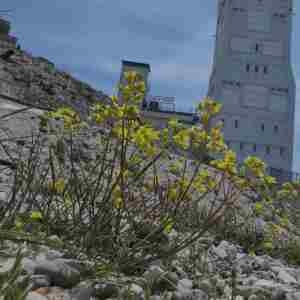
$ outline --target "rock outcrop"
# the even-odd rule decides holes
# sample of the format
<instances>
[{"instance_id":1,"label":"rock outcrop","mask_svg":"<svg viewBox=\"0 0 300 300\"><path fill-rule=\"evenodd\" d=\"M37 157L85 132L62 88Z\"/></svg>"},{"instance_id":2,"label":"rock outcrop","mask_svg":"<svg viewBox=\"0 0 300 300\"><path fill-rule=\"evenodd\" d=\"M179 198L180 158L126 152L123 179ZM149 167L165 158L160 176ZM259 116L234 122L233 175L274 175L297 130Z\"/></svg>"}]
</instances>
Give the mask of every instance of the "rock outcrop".
<instances>
[{"instance_id":1,"label":"rock outcrop","mask_svg":"<svg viewBox=\"0 0 300 300\"><path fill-rule=\"evenodd\" d=\"M104 101L108 97L103 93L94 89L89 85L76 79L69 74L58 70L53 63L42 57L34 57L25 51L16 48L3 51L5 50L0 51L0 95L7 98L18 102L24 104L44 109L52 109L62 105L67 105L74 108L83 115L87 115L86 114L90 105L98 101Z\"/></svg>"}]
</instances>

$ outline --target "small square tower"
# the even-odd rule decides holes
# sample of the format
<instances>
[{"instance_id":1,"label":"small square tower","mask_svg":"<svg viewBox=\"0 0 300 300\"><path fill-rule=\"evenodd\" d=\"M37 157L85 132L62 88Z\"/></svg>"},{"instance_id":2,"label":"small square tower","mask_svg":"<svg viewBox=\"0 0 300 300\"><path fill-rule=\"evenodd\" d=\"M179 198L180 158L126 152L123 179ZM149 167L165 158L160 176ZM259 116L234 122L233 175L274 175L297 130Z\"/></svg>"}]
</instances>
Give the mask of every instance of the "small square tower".
<instances>
[{"instance_id":1,"label":"small square tower","mask_svg":"<svg viewBox=\"0 0 300 300\"><path fill-rule=\"evenodd\" d=\"M122 60L122 66L120 80L120 84L124 84L126 83L125 81L124 74L125 72L134 71L141 75L144 81L146 89L145 94L145 96L142 102L143 107L144 106L146 102L146 98L149 90L149 80L148 82L149 73L151 72L150 65L145 63L134 62L132 61ZM118 96L120 96L120 92L119 90Z\"/></svg>"}]
</instances>

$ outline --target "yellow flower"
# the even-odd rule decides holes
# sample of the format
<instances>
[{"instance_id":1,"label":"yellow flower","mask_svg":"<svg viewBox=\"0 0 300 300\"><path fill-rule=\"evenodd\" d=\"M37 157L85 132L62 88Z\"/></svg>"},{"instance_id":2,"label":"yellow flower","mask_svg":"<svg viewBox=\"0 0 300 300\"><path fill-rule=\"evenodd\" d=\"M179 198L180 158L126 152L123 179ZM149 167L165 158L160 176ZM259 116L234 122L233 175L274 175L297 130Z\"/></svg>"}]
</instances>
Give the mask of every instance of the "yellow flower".
<instances>
[{"instance_id":1,"label":"yellow flower","mask_svg":"<svg viewBox=\"0 0 300 300\"><path fill-rule=\"evenodd\" d=\"M170 128L174 128L175 129L179 127L179 123L177 119L173 118L171 118L169 122L168 120L168 125Z\"/></svg>"},{"instance_id":2,"label":"yellow flower","mask_svg":"<svg viewBox=\"0 0 300 300\"><path fill-rule=\"evenodd\" d=\"M135 84L135 87L136 91L141 92L139 93L144 94L146 90L146 87L144 82L143 81L139 81L139 82Z\"/></svg>"},{"instance_id":3,"label":"yellow flower","mask_svg":"<svg viewBox=\"0 0 300 300\"><path fill-rule=\"evenodd\" d=\"M137 72L133 71L127 71L129 72L124 72L124 77L126 80L128 84L133 84L135 80L136 82L137 78Z\"/></svg>"},{"instance_id":4,"label":"yellow flower","mask_svg":"<svg viewBox=\"0 0 300 300\"><path fill-rule=\"evenodd\" d=\"M118 97L114 95L110 97L113 103L116 104L118 101Z\"/></svg>"},{"instance_id":5,"label":"yellow flower","mask_svg":"<svg viewBox=\"0 0 300 300\"><path fill-rule=\"evenodd\" d=\"M180 147L185 150L187 150L189 148L190 144L190 137L188 133L188 130L182 130L173 136L173 139L176 145Z\"/></svg>"},{"instance_id":6,"label":"yellow flower","mask_svg":"<svg viewBox=\"0 0 300 300\"><path fill-rule=\"evenodd\" d=\"M80 127L81 125L81 121L78 113L76 112L72 109L68 107L62 107L53 112L51 112L47 113L48 117L48 118L52 118L59 119L63 120L64 128L65 129L75 129Z\"/></svg>"},{"instance_id":7,"label":"yellow flower","mask_svg":"<svg viewBox=\"0 0 300 300\"><path fill-rule=\"evenodd\" d=\"M249 183L247 179L238 177L235 177L234 180L235 183L239 189L244 190L249 186Z\"/></svg>"},{"instance_id":8,"label":"yellow flower","mask_svg":"<svg viewBox=\"0 0 300 300\"><path fill-rule=\"evenodd\" d=\"M24 223L19 220L18 220L16 221L15 222L15 227L17 231L21 231L23 229L24 225Z\"/></svg>"},{"instance_id":9,"label":"yellow flower","mask_svg":"<svg viewBox=\"0 0 300 300\"><path fill-rule=\"evenodd\" d=\"M120 186L116 186L114 190L113 191L112 195L113 201L113 206L118 209L121 209L122 208L124 203L123 204L122 192Z\"/></svg>"},{"instance_id":10,"label":"yellow flower","mask_svg":"<svg viewBox=\"0 0 300 300\"><path fill-rule=\"evenodd\" d=\"M272 241L265 241L265 243L264 241L262 245L263 247L266 251L269 251L273 249L273 245Z\"/></svg>"},{"instance_id":11,"label":"yellow flower","mask_svg":"<svg viewBox=\"0 0 300 300\"><path fill-rule=\"evenodd\" d=\"M266 176L265 175L264 180L267 185L273 185L277 183L276 178L275 178L271 176Z\"/></svg>"},{"instance_id":12,"label":"yellow flower","mask_svg":"<svg viewBox=\"0 0 300 300\"><path fill-rule=\"evenodd\" d=\"M38 221L42 220L42 215L41 213L37 211L33 211L32 213L31 211L30 218L30 219L34 221Z\"/></svg>"},{"instance_id":13,"label":"yellow flower","mask_svg":"<svg viewBox=\"0 0 300 300\"><path fill-rule=\"evenodd\" d=\"M244 163L245 167L251 171L253 175L254 175L257 177L263 177L265 173L265 163L261 160L259 158L252 156L248 156L244 161Z\"/></svg>"},{"instance_id":14,"label":"yellow flower","mask_svg":"<svg viewBox=\"0 0 300 300\"><path fill-rule=\"evenodd\" d=\"M261 215L263 212L264 211L263 204L259 202L255 203L254 209L256 214L259 215Z\"/></svg>"},{"instance_id":15,"label":"yellow flower","mask_svg":"<svg viewBox=\"0 0 300 300\"><path fill-rule=\"evenodd\" d=\"M179 173L182 169L183 167L181 163L177 160L175 160L175 161L171 163L169 167L169 171L173 174L179 174Z\"/></svg>"},{"instance_id":16,"label":"yellow flower","mask_svg":"<svg viewBox=\"0 0 300 300\"><path fill-rule=\"evenodd\" d=\"M237 173L236 162L236 154L231 150L225 151L224 158L219 160L214 160L210 162L210 164L218 169L228 173L236 174Z\"/></svg>"},{"instance_id":17,"label":"yellow flower","mask_svg":"<svg viewBox=\"0 0 300 300\"><path fill-rule=\"evenodd\" d=\"M173 187L169 189L168 192L168 197L171 201L175 201L177 198L177 189L174 187Z\"/></svg>"},{"instance_id":18,"label":"yellow flower","mask_svg":"<svg viewBox=\"0 0 300 300\"><path fill-rule=\"evenodd\" d=\"M214 189L216 185L216 181L213 179L212 179L210 174L208 170L206 169L204 169L199 172L199 173L195 178L192 184L193 188L200 193L205 193L209 190L210 190Z\"/></svg>"},{"instance_id":19,"label":"yellow flower","mask_svg":"<svg viewBox=\"0 0 300 300\"><path fill-rule=\"evenodd\" d=\"M64 192L65 188L65 182L63 178L59 178L61 179L57 179L56 181L52 182L49 183L48 188L50 191L58 194L62 194Z\"/></svg>"},{"instance_id":20,"label":"yellow flower","mask_svg":"<svg viewBox=\"0 0 300 300\"><path fill-rule=\"evenodd\" d=\"M117 197L119 198L115 198L113 202L114 206L116 209L120 209L123 208L123 201L121 197Z\"/></svg>"},{"instance_id":21,"label":"yellow flower","mask_svg":"<svg viewBox=\"0 0 300 300\"><path fill-rule=\"evenodd\" d=\"M206 111L210 116L211 116L215 115L219 113L222 107L223 106L219 103L213 100L208 97L206 97L199 103L198 110L202 112Z\"/></svg>"},{"instance_id":22,"label":"yellow flower","mask_svg":"<svg viewBox=\"0 0 300 300\"><path fill-rule=\"evenodd\" d=\"M201 123L205 125L208 125L210 118L210 116L208 112L203 112L201 115Z\"/></svg>"},{"instance_id":23,"label":"yellow flower","mask_svg":"<svg viewBox=\"0 0 300 300\"><path fill-rule=\"evenodd\" d=\"M169 129L168 128L164 128L161 132L161 139L163 146L165 146L169 143L170 139Z\"/></svg>"},{"instance_id":24,"label":"yellow flower","mask_svg":"<svg viewBox=\"0 0 300 300\"><path fill-rule=\"evenodd\" d=\"M164 227L164 231L166 234L170 233L173 228L175 222L174 221L170 216L169 218L165 218L164 222L163 220Z\"/></svg>"},{"instance_id":25,"label":"yellow flower","mask_svg":"<svg viewBox=\"0 0 300 300\"><path fill-rule=\"evenodd\" d=\"M195 127L191 127L190 130L190 134L193 144L196 143L203 144L207 143L208 139L208 134L205 130Z\"/></svg>"},{"instance_id":26,"label":"yellow flower","mask_svg":"<svg viewBox=\"0 0 300 300\"><path fill-rule=\"evenodd\" d=\"M211 179L210 178L207 182L207 187L208 185L209 190L213 190L217 185L217 182L215 180Z\"/></svg>"},{"instance_id":27,"label":"yellow flower","mask_svg":"<svg viewBox=\"0 0 300 300\"><path fill-rule=\"evenodd\" d=\"M155 142L159 140L160 132L150 127L146 126L140 126L132 135L133 142L137 145L140 150L141 150L149 156L152 156L156 154L158 150L155 146Z\"/></svg>"}]
</instances>

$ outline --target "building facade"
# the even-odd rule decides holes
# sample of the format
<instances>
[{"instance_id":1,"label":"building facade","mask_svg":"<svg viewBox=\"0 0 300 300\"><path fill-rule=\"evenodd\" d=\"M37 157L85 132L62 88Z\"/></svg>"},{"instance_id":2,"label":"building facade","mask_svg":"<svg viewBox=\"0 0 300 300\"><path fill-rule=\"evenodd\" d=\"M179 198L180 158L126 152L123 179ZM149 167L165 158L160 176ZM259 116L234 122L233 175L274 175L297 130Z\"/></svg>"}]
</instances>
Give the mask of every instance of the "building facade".
<instances>
[{"instance_id":1,"label":"building facade","mask_svg":"<svg viewBox=\"0 0 300 300\"><path fill-rule=\"evenodd\" d=\"M293 0L218 0L218 17L213 65L207 96L223 104L221 113L214 121L222 121L224 125L223 131L226 142L236 153L240 161L250 155L254 155L264 160L269 167L288 171L292 170L293 152L295 101L295 82L291 64L291 41Z\"/></svg>"}]
</instances>

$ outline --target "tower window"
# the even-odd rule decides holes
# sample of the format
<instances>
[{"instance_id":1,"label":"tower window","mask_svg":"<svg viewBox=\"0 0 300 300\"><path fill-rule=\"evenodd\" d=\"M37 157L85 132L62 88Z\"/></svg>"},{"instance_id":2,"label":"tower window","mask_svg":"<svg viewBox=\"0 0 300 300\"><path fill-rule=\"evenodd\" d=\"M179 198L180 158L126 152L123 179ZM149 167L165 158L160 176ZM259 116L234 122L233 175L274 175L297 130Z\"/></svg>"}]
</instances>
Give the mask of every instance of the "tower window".
<instances>
[{"instance_id":1,"label":"tower window","mask_svg":"<svg viewBox=\"0 0 300 300\"><path fill-rule=\"evenodd\" d=\"M250 70L250 64L247 64L246 67L246 71L249 72Z\"/></svg>"},{"instance_id":2,"label":"tower window","mask_svg":"<svg viewBox=\"0 0 300 300\"><path fill-rule=\"evenodd\" d=\"M264 131L265 129L265 125L263 124L261 124L261 131Z\"/></svg>"},{"instance_id":3,"label":"tower window","mask_svg":"<svg viewBox=\"0 0 300 300\"><path fill-rule=\"evenodd\" d=\"M256 152L257 150L257 145L255 143L253 146L253 152Z\"/></svg>"},{"instance_id":4,"label":"tower window","mask_svg":"<svg viewBox=\"0 0 300 300\"><path fill-rule=\"evenodd\" d=\"M255 50L257 53L259 49L259 45L257 43L255 46Z\"/></svg>"},{"instance_id":5,"label":"tower window","mask_svg":"<svg viewBox=\"0 0 300 300\"><path fill-rule=\"evenodd\" d=\"M238 120L235 120L234 123L234 127L236 128L240 127L239 126Z\"/></svg>"},{"instance_id":6,"label":"tower window","mask_svg":"<svg viewBox=\"0 0 300 300\"><path fill-rule=\"evenodd\" d=\"M255 72L257 73L259 70L259 66L257 65L255 65Z\"/></svg>"},{"instance_id":7,"label":"tower window","mask_svg":"<svg viewBox=\"0 0 300 300\"><path fill-rule=\"evenodd\" d=\"M268 154L268 156L271 152L271 148L268 144L266 147L266 154Z\"/></svg>"},{"instance_id":8,"label":"tower window","mask_svg":"<svg viewBox=\"0 0 300 300\"><path fill-rule=\"evenodd\" d=\"M265 65L263 70L264 74L267 74L268 72L268 67L266 66Z\"/></svg>"},{"instance_id":9,"label":"tower window","mask_svg":"<svg viewBox=\"0 0 300 300\"><path fill-rule=\"evenodd\" d=\"M280 147L280 156L283 157L285 150L285 148L284 147Z\"/></svg>"},{"instance_id":10,"label":"tower window","mask_svg":"<svg viewBox=\"0 0 300 300\"><path fill-rule=\"evenodd\" d=\"M277 133L278 133L279 129L278 125L275 125L274 128L274 132Z\"/></svg>"},{"instance_id":11,"label":"tower window","mask_svg":"<svg viewBox=\"0 0 300 300\"><path fill-rule=\"evenodd\" d=\"M244 144L242 143L240 143L240 150L241 152L244 148Z\"/></svg>"}]
</instances>

